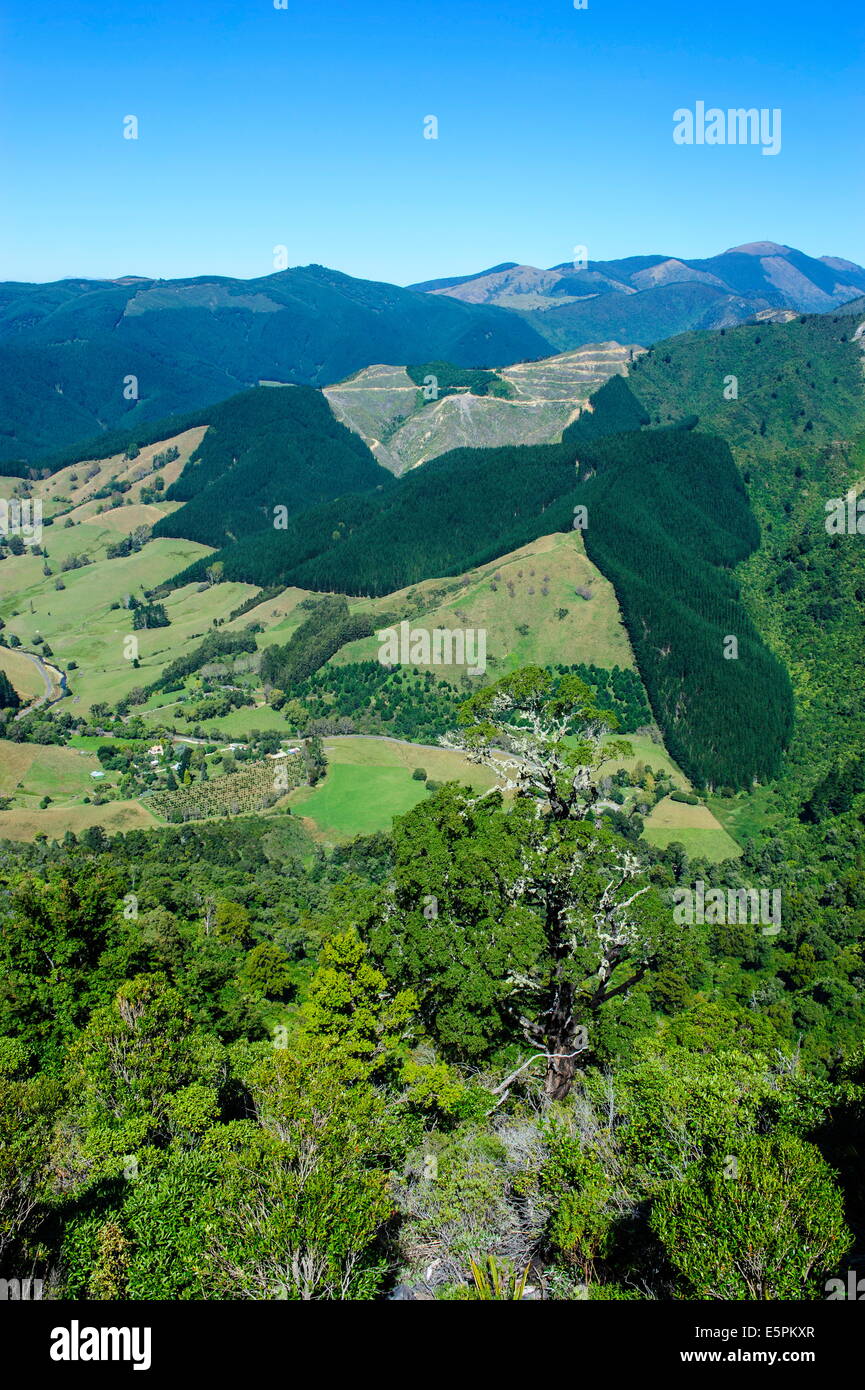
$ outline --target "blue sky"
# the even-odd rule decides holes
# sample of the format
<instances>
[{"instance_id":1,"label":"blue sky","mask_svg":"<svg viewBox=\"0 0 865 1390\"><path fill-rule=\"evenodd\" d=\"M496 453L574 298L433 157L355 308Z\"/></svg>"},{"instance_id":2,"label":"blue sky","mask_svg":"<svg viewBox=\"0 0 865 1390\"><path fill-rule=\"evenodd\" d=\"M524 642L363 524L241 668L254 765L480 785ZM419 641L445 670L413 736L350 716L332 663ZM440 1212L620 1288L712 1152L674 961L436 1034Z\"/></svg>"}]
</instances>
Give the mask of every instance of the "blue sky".
<instances>
[{"instance_id":1,"label":"blue sky","mask_svg":"<svg viewBox=\"0 0 865 1390\"><path fill-rule=\"evenodd\" d=\"M5 209L0 227L0 278L45 281L68 276L268 275L275 245L286 245L289 265L321 262L355 275L400 283L477 270L506 259L546 266L571 258L574 245L586 245L593 260L650 252L705 257L744 241L768 239L865 263L861 94L865 24L862 0L765 4L753 0L697 5L687 0L592 0L579 12L570 0L290 0L282 11L269 0L65 0L55 4L0 0L0 162ZM673 112L702 100L709 106L781 108L784 145L776 158L751 147L680 147L672 141ZM122 139L126 115L139 118L139 140ZM439 140L423 139L423 119L438 117Z\"/></svg>"}]
</instances>

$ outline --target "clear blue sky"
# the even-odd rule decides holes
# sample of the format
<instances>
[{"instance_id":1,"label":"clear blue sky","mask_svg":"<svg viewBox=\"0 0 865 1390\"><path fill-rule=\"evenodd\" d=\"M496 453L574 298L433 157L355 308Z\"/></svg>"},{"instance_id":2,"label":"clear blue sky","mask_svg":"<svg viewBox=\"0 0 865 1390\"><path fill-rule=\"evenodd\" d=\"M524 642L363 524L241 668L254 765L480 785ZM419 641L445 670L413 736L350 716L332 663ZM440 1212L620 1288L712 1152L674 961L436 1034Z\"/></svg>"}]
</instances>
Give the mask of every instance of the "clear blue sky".
<instances>
[{"instance_id":1,"label":"clear blue sky","mask_svg":"<svg viewBox=\"0 0 865 1390\"><path fill-rule=\"evenodd\" d=\"M290 0L284 11L263 0L0 0L0 279L47 281L65 276L269 274L274 244L285 244L290 265L320 262L359 276L401 282L473 271L506 259L547 266L570 258L574 244L586 244L593 260L650 252L704 257L744 241L768 239L865 263L862 91L865 15L862 0L810 1L591 0L583 12L564 0ZM776 158L750 147L678 147L672 142L673 111L702 101L718 107L782 108L783 148ZM138 141L121 138L127 114L141 121ZM427 114L441 122L438 141L422 138Z\"/></svg>"}]
</instances>

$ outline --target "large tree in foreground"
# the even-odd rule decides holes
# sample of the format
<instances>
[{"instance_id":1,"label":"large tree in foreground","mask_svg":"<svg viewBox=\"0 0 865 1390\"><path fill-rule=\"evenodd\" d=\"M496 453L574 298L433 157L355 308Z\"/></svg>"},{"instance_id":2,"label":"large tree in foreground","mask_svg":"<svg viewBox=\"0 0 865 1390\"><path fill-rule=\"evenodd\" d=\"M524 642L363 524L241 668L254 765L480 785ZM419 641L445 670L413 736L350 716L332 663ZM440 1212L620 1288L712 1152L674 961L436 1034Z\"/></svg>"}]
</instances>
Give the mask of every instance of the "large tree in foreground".
<instances>
[{"instance_id":1,"label":"large tree in foreground","mask_svg":"<svg viewBox=\"0 0 865 1390\"><path fill-rule=\"evenodd\" d=\"M612 749L602 744L613 720L593 706L585 683L570 678L557 686L540 668L528 668L477 694L461 710L463 734L449 739L476 760L504 770L515 797L508 807L498 791L479 796L451 785L396 824L394 879L372 928L372 942L390 976L416 989L426 1025L450 1056L479 1059L504 1042L521 1039L533 1049L517 1071L536 1061L545 1063L545 1093L553 1099L564 1098L573 1083L580 1055L592 1051L592 1021L609 1001L632 990L663 951L668 924L642 873L640 857L591 813L599 798L600 767Z\"/></svg>"},{"instance_id":2,"label":"large tree in foreground","mask_svg":"<svg viewBox=\"0 0 865 1390\"><path fill-rule=\"evenodd\" d=\"M555 679L542 668L534 666L521 669L476 693L459 708L459 730L441 740L445 745L465 753L470 761L490 767L507 789L543 800L545 813L554 820L587 818L601 795L600 770L605 761L633 752L627 740L609 738L617 726L615 715L596 706L590 686L574 674Z\"/></svg>"}]
</instances>

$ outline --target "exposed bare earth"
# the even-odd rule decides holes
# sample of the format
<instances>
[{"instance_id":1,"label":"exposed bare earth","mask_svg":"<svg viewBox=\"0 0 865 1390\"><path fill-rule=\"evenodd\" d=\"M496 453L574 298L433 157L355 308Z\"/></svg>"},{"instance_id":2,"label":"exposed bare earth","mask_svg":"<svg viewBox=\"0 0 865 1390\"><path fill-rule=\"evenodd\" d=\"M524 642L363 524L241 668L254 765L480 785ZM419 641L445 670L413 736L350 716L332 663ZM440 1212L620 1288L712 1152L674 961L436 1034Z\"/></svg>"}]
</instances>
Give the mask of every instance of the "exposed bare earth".
<instances>
[{"instance_id":1,"label":"exposed bare earth","mask_svg":"<svg viewBox=\"0 0 865 1390\"><path fill-rule=\"evenodd\" d=\"M590 345L538 362L522 363L499 369L499 375L513 387L514 399L459 393L428 403L403 368L376 364L344 382L324 390L335 416L364 439L381 464L397 475L455 448L555 442L588 401L590 395L613 374L627 375L629 361L644 349L610 342Z\"/></svg>"}]
</instances>

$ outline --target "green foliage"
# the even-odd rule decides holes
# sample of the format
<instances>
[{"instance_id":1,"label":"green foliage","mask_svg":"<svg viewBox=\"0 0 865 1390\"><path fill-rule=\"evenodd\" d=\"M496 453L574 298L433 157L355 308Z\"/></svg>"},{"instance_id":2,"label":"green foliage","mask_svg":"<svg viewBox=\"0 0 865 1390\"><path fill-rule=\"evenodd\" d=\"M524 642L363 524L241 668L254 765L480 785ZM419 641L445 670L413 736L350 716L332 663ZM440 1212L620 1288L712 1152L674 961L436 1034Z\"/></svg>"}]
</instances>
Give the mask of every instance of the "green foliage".
<instances>
[{"instance_id":1,"label":"green foliage","mask_svg":"<svg viewBox=\"0 0 865 1390\"><path fill-rule=\"evenodd\" d=\"M480 1301L509 1301L522 1300L528 1280L529 1271L528 1267L520 1274L513 1270L499 1264L494 1255L489 1255L485 1266L471 1260L470 1265L475 1287L475 1298Z\"/></svg>"},{"instance_id":2,"label":"green foliage","mask_svg":"<svg viewBox=\"0 0 865 1390\"><path fill-rule=\"evenodd\" d=\"M664 916L646 884L633 887L641 868L640 858L592 817L599 794L599 768L617 744L603 744L610 719L592 706L586 685L573 675L554 680L539 668L525 668L478 692L461 709L462 737L458 742L474 760L497 766L518 794L512 807L505 811L499 791L478 799L451 784L405 817L395 830L394 880L370 925L370 939L388 974L417 990L423 1020L446 1054L457 1058L489 1056L497 1047L523 1037L546 1063L548 1094L566 1096L577 1068L576 1057L590 1048L578 1039L584 1021L593 1020L611 1000L628 993L669 948Z\"/></svg>"},{"instance_id":3,"label":"green foliage","mask_svg":"<svg viewBox=\"0 0 865 1390\"><path fill-rule=\"evenodd\" d=\"M138 604L134 609L132 626L136 630L165 627L170 624L163 603Z\"/></svg>"},{"instance_id":4,"label":"green foliage","mask_svg":"<svg viewBox=\"0 0 865 1390\"><path fill-rule=\"evenodd\" d=\"M719 1155L704 1161L684 1182L670 1184L655 1200L650 1221L670 1259L699 1298L732 1300L799 1299L819 1296L827 1273L835 1268L849 1248L852 1238L844 1223L843 1200L832 1180L832 1172L814 1147L791 1135L778 1134L770 1138L754 1136L734 1145L731 1163Z\"/></svg>"},{"instance_id":5,"label":"green foliage","mask_svg":"<svg viewBox=\"0 0 865 1390\"><path fill-rule=\"evenodd\" d=\"M418 387L423 387L429 377L434 377L437 389L433 400L461 392L468 392L477 396L511 396L514 389L495 372L460 367L448 362L439 361L405 367L407 374Z\"/></svg>"},{"instance_id":6,"label":"green foliage","mask_svg":"<svg viewBox=\"0 0 865 1390\"><path fill-rule=\"evenodd\" d=\"M11 709L16 710L20 708L21 702L21 698L4 671L0 671L0 709Z\"/></svg>"},{"instance_id":7,"label":"green foliage","mask_svg":"<svg viewBox=\"0 0 865 1390\"><path fill-rule=\"evenodd\" d=\"M244 985L252 992L269 998L278 999L285 995L294 985L294 977L287 956L279 947L270 943L262 943L250 950L241 972L241 978Z\"/></svg>"},{"instance_id":8,"label":"green foliage","mask_svg":"<svg viewBox=\"0 0 865 1390\"><path fill-rule=\"evenodd\" d=\"M62 1101L62 1089L57 1081L42 1073L34 1073L26 1047L19 1041L3 1036L0 1040L0 1267L4 1266L8 1251L16 1249L20 1243L35 1227L34 1214L49 1197L51 1188L51 1136Z\"/></svg>"},{"instance_id":9,"label":"green foliage","mask_svg":"<svg viewBox=\"0 0 865 1390\"><path fill-rule=\"evenodd\" d=\"M564 442L580 445L608 436L638 430L650 423L649 415L622 376L614 375L591 397L592 411L583 410L576 420L565 430L563 437Z\"/></svg>"},{"instance_id":10,"label":"green foliage","mask_svg":"<svg viewBox=\"0 0 865 1390\"><path fill-rule=\"evenodd\" d=\"M246 814L271 807L293 787L299 785L301 777L301 758L296 757L277 760L269 759L248 763L229 775L194 781L179 787L170 773L165 788L147 794L146 804L158 814L173 823L193 821L206 817Z\"/></svg>"},{"instance_id":11,"label":"green foliage","mask_svg":"<svg viewBox=\"0 0 865 1390\"><path fill-rule=\"evenodd\" d=\"M797 722L782 777L798 805L838 761L838 747L860 754L865 750L865 686L859 678L861 652L865 641L865 550L855 537L827 535L825 503L860 485L865 469L865 415L860 344L853 341L845 308L833 314L808 314L790 323L743 325L720 333L690 333L641 355L632 370L632 385L657 422L678 418L684 410L698 413L702 427L729 443L761 531L760 549L737 570L743 601L762 636L789 669L797 698ZM725 400L723 386L734 375L739 385L738 400Z\"/></svg>"},{"instance_id":12,"label":"green foliage","mask_svg":"<svg viewBox=\"0 0 865 1390\"><path fill-rule=\"evenodd\" d=\"M343 596L327 596L317 602L308 617L295 632L285 646L270 646L264 651L261 667L262 680L284 690L293 690L296 685L305 681L347 642L371 635L373 628L371 618L350 614L347 601Z\"/></svg>"},{"instance_id":13,"label":"green foliage","mask_svg":"<svg viewBox=\"0 0 865 1390\"><path fill-rule=\"evenodd\" d=\"M670 753L690 778L699 784L745 787L776 774L793 726L792 692L786 670L764 645L739 597L739 590L729 571L758 546L759 534L728 447L721 440L696 433L662 430L603 439L581 449L578 503L588 508L589 523L585 535L587 552L614 585L646 688ZM738 657L728 660L724 643L731 634L738 640Z\"/></svg>"},{"instance_id":14,"label":"green foliage","mask_svg":"<svg viewBox=\"0 0 865 1390\"><path fill-rule=\"evenodd\" d=\"M761 941L729 927L669 936L657 895L640 895L623 914L605 892L624 850L591 814L591 756L581 797L555 811L532 795L473 797L450 785L397 824L393 845L382 835L322 856L294 823L255 818L108 837L94 828L78 843L2 847L3 1006L0 1048L0 1256L4 1270L56 1268L57 1294L76 1299L381 1299L396 1280L427 1280L435 1297L476 1299L471 1262L487 1275L486 1294L515 1293L527 1268L549 1299L819 1298L865 1218L861 1179L861 1017L844 983L861 968L863 834L854 808L820 824L793 823L765 861L771 874L800 885L784 896L784 935ZM575 678L528 671L466 713L539 724L522 759L552 760L558 719L567 721L566 749L586 744L587 690ZM550 1018L564 1007L588 1028L576 1085L569 1089L535 1057L555 1040ZM668 886L683 864L659 851L640 874ZM667 971L685 990L666 1017L654 1011ZM540 1109L537 1093L551 1075L559 1098ZM758 850L742 872L759 874ZM137 909L127 916L131 881Z\"/></svg>"},{"instance_id":15,"label":"green foliage","mask_svg":"<svg viewBox=\"0 0 865 1390\"><path fill-rule=\"evenodd\" d=\"M260 388L233 398L209 411L210 427L176 482L166 491L167 499L186 503L182 510L163 517L154 527L154 535L182 537L218 547L257 531L269 531L278 541L283 532L273 527L285 515L294 515L344 494L391 486L392 476L379 466L361 438L336 421L322 393L303 387L287 390Z\"/></svg>"},{"instance_id":16,"label":"green foliage","mask_svg":"<svg viewBox=\"0 0 865 1390\"><path fill-rule=\"evenodd\" d=\"M254 634L247 631L225 633L211 630L199 644L167 665L158 680L148 690L167 689L208 664L226 656L257 651Z\"/></svg>"},{"instance_id":17,"label":"green foliage","mask_svg":"<svg viewBox=\"0 0 865 1390\"><path fill-rule=\"evenodd\" d=\"M627 734L651 724L653 716L647 700L644 686L638 673L632 669L621 669L616 665L611 670L581 663L568 666L557 665L551 668L554 674L577 675L591 690L593 703L601 710L611 712L615 717L617 730Z\"/></svg>"},{"instance_id":18,"label":"green foliage","mask_svg":"<svg viewBox=\"0 0 865 1390\"><path fill-rule=\"evenodd\" d=\"M325 665L293 691L301 728L320 734L344 733L383 734L420 743L434 743L454 725L460 697L455 687L430 670L385 667L377 661Z\"/></svg>"}]
</instances>

